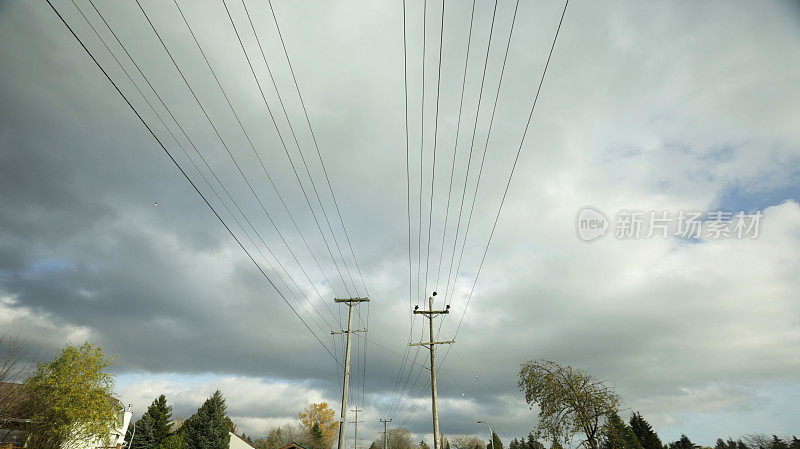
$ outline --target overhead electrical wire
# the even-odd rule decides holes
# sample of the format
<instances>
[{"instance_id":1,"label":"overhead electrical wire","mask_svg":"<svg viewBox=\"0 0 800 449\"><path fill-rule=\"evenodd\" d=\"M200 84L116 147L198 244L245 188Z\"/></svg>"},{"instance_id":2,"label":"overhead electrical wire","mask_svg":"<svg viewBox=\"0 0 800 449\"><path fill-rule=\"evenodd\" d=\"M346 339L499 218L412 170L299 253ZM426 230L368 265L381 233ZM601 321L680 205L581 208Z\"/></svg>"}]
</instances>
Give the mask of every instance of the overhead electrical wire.
<instances>
[{"instance_id":1,"label":"overhead electrical wire","mask_svg":"<svg viewBox=\"0 0 800 449\"><path fill-rule=\"evenodd\" d=\"M336 209L343 230L361 281L366 294L369 298L369 292L361 270L348 232L344 222L338 202L335 195L331 180L329 176L309 116L294 70L275 12L272 5L271 0L267 0L284 53L286 57L288 66L301 104L320 163Z\"/></svg>"},{"instance_id":2,"label":"overhead electrical wire","mask_svg":"<svg viewBox=\"0 0 800 449\"><path fill-rule=\"evenodd\" d=\"M331 285L329 280L299 227L294 217L289 209L272 176L264 163L263 159L257 150L252 140L221 82L189 22L184 13L177 0L173 1L197 48L201 54L208 68L227 103L234 117L259 163L265 175L269 181L279 200L294 226L298 234L308 250L328 284ZM309 283L321 301L333 318L336 323L339 320L323 297L295 254L290 245L284 240L287 248ZM277 231L277 226L273 221L273 223ZM282 233L278 232L282 238ZM312 308L316 308L312 303ZM329 323L325 322L331 327Z\"/></svg>"},{"instance_id":3,"label":"overhead electrical wire","mask_svg":"<svg viewBox=\"0 0 800 449\"><path fill-rule=\"evenodd\" d=\"M264 50L261 41L257 32L246 4L246 0L242 0L242 5L254 36L274 89L291 134L312 187L314 193L320 206L324 219L333 238L334 242L347 274L356 295L358 295L358 290L341 249L321 198L311 173L287 110ZM229 17L234 28L236 28L235 24L225 1L223 0ZM236 33L239 38L238 29Z\"/></svg>"},{"instance_id":4,"label":"overhead electrical wire","mask_svg":"<svg viewBox=\"0 0 800 449\"><path fill-rule=\"evenodd\" d=\"M458 143L461 126L464 97L471 45L475 11L476 0L473 0L472 4L469 29L462 82L460 94L458 117L453 148L453 155L446 206L445 218L443 227L441 251L437 269L437 274L435 286L436 290L438 289L441 271L442 257L445 252L445 240L447 227L449 216L450 204L454 175L457 158ZM443 298L446 302L446 293Z\"/></svg>"},{"instance_id":5,"label":"overhead electrical wire","mask_svg":"<svg viewBox=\"0 0 800 449\"><path fill-rule=\"evenodd\" d=\"M425 287L423 291L428 295L428 278L430 254L433 203L435 194L436 155L438 139L439 112L441 79L441 72L443 43L444 23L446 7L446 0L442 0L441 20L438 59L437 78L437 84L435 108L434 136L431 175L430 199L427 240L425 280Z\"/></svg>"},{"instance_id":6,"label":"overhead electrical wire","mask_svg":"<svg viewBox=\"0 0 800 449\"><path fill-rule=\"evenodd\" d=\"M525 141L541 91L550 62L552 57L568 6L570 0L566 0L555 33L539 82L519 145L517 149L512 167L491 230L487 243L483 252L479 266L464 308L453 338L457 335L460 329L471 300L480 274L493 237L514 175ZM447 351L442 360L442 365L447 358Z\"/></svg>"},{"instance_id":7,"label":"overhead electrical wire","mask_svg":"<svg viewBox=\"0 0 800 449\"><path fill-rule=\"evenodd\" d=\"M245 220L279 265L283 267L263 238L241 208L203 156L197 147L180 124L177 119L134 59L92 0L88 0L95 11L134 65L139 73L159 100L203 162L207 168L212 174L228 197ZM137 89L151 108L152 106L125 69L82 11L73 0L73 4L83 17L109 52ZM233 214L231 214L253 245L259 252L268 264L271 264L261 250L255 243ZM296 294L285 283L278 273L278 278L297 301L300 301ZM224 206L230 211L219 196L216 191L209 183L209 186ZM324 329L311 317L310 318L324 333ZM312 306L312 307L320 316L325 322L325 318ZM184 152L186 151L181 144L175 140ZM162 119L162 122L168 131L172 133ZM154 112L159 119L161 118L154 109ZM302 293L296 283L294 283L298 290ZM194 163L187 153L187 158Z\"/></svg>"},{"instance_id":8,"label":"overhead electrical wire","mask_svg":"<svg viewBox=\"0 0 800 449\"><path fill-rule=\"evenodd\" d=\"M246 254L262 275L281 297L295 314L318 341L335 360L336 358L328 349L316 335L270 278L220 215L186 172L180 165L155 132L145 120L129 99L94 55L54 5L51 0L46 0L48 4L62 22L110 83L140 121L156 141L176 167L190 184L195 191Z\"/></svg>"},{"instance_id":9,"label":"overhead electrical wire","mask_svg":"<svg viewBox=\"0 0 800 449\"><path fill-rule=\"evenodd\" d=\"M475 136L477 131L477 127L480 116L480 110L482 102L488 62L494 30L498 1L496 0L494 4L485 59L484 62L479 92L475 120L473 128L467 165L465 171L465 179L459 209L458 220L454 240L453 250L450 259L450 265L448 271L448 279L445 291L445 295L443 299L447 302L447 297L450 290L450 283L452 272L452 267L455 255L461 223L464 200L466 196L466 192L474 147Z\"/></svg>"}]
</instances>

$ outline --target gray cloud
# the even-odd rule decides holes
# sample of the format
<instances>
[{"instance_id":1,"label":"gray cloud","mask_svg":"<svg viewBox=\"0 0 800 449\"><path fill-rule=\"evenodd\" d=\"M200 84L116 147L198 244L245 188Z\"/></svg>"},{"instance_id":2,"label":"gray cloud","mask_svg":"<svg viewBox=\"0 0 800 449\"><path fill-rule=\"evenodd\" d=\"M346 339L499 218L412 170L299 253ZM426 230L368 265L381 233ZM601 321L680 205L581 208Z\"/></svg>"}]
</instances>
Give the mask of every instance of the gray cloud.
<instances>
[{"instance_id":1,"label":"gray cloud","mask_svg":"<svg viewBox=\"0 0 800 449\"><path fill-rule=\"evenodd\" d=\"M798 385L798 309L795 299L798 207L798 185L797 76L797 6L789 2L758 5L617 3L609 7L579 2L571 5L497 233L453 351L441 370L442 423L448 433L484 432L475 418L490 420L508 439L528 432L535 419L516 390L515 370L523 360L544 357L574 364L616 384L629 406L655 418L667 437L693 432L701 440L749 431L792 432L789 419L774 429L741 429L720 419L711 429L680 420L681 412L716 414L729 409L763 412L779 407L758 392L769 381ZM223 387L234 415L253 434L290 419L311 399L337 403L339 378L334 363L242 253L45 5L9 2L0 6L0 63L5 68L0 83L0 324L22 328L36 354L49 354L67 341L93 340L119 356L116 367L122 377L143 372L158 380L129 381L120 392L140 409L162 390L187 414L214 388ZM401 20L399 4L274 3L342 211L371 294L370 338L396 352L405 351L409 312ZM323 297L318 299L229 160L133 3L97 2L236 198L324 319L279 287L327 345L342 312L324 301L345 293L219 2L185 5L186 12L296 220L334 285L326 285L244 139L174 8L144 2L268 209ZM522 3L463 264L442 335L454 335L493 220L561 5ZM622 208L706 210L717 206L734 185L746 192L791 192L765 212L763 236L754 241L716 241L693 245L670 240L580 242L573 233L575 212L588 204L610 213ZM438 269L469 10L467 4L447 4L430 272ZM328 206L327 189L267 11L258 4L253 13L316 184ZM409 3L412 215L415 265L418 211L421 10ZM456 170L454 201L460 198L491 4L479 1ZM370 345L363 407L372 425L386 412L401 360L396 355ZM411 399L402 403L395 417L422 438L430 428L424 372ZM493 95L513 3L501 2L486 91ZM237 1L230 4L272 108L280 116L276 99ZM158 123L108 56L100 58L151 123ZM429 28L426 91L435 93L436 29ZM99 55L103 52L68 1L57 4ZM429 195L432 134L426 134L424 199ZM476 159L486 139L486 101L476 136ZM431 132L434 96L426 98L426 128ZM198 384L181 384L182 376L217 376ZM428 288L445 289L446 272L437 283L431 275ZM290 137L288 125L278 120L285 139ZM452 249L451 227L444 250ZM195 172L188 172L213 197ZM160 126L156 132L174 147ZM298 160L291 138L288 151Z\"/></svg>"}]
</instances>

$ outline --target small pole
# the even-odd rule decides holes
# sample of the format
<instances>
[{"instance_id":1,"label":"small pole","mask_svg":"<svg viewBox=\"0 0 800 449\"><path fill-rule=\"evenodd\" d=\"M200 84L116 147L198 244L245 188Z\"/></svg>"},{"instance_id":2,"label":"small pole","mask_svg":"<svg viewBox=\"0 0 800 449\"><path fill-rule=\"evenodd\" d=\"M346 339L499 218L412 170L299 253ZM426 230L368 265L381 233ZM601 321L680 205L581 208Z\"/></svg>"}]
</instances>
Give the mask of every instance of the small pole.
<instances>
[{"instance_id":1,"label":"small pole","mask_svg":"<svg viewBox=\"0 0 800 449\"><path fill-rule=\"evenodd\" d=\"M350 409L355 412L355 420L351 422L351 423L355 424L354 433L354 449L358 449L358 444L359 442L357 432L357 426L359 422L364 422L358 420L358 413L359 411L363 411L363 409L359 409L358 407L355 407L355 409Z\"/></svg>"},{"instance_id":2,"label":"small pole","mask_svg":"<svg viewBox=\"0 0 800 449\"><path fill-rule=\"evenodd\" d=\"M392 421L392 419L380 419L379 421L383 423L384 425L384 442L383 449L388 449L388 438L387 427L387 423Z\"/></svg>"}]
</instances>

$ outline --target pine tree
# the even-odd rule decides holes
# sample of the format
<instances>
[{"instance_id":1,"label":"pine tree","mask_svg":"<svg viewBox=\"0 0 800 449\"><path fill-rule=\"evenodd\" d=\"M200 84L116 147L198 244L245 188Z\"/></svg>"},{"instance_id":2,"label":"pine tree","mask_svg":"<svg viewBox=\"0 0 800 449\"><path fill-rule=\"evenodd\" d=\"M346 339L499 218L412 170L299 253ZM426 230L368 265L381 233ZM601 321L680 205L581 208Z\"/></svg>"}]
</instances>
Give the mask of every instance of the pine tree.
<instances>
[{"instance_id":1,"label":"pine tree","mask_svg":"<svg viewBox=\"0 0 800 449\"><path fill-rule=\"evenodd\" d=\"M800 449L800 439L799 439L795 436L793 436L792 440L789 445L789 448L792 449Z\"/></svg>"},{"instance_id":2,"label":"pine tree","mask_svg":"<svg viewBox=\"0 0 800 449\"><path fill-rule=\"evenodd\" d=\"M156 445L154 434L154 430L151 417L146 413L134 424L134 428L129 431L130 445L130 449L154 449Z\"/></svg>"},{"instance_id":3,"label":"pine tree","mask_svg":"<svg viewBox=\"0 0 800 449\"><path fill-rule=\"evenodd\" d=\"M601 444L601 449L642 449L641 444L630 426L626 425L616 413L612 413L603 427L602 434L604 438Z\"/></svg>"},{"instance_id":4,"label":"pine tree","mask_svg":"<svg viewBox=\"0 0 800 449\"><path fill-rule=\"evenodd\" d=\"M720 438L718 438L716 442L715 447L714 449L727 449L728 447L725 442Z\"/></svg>"},{"instance_id":5,"label":"pine tree","mask_svg":"<svg viewBox=\"0 0 800 449\"><path fill-rule=\"evenodd\" d=\"M648 422L643 418L639 412L635 412L630 419L630 426L644 449L662 449L663 447L661 440Z\"/></svg>"},{"instance_id":6,"label":"pine tree","mask_svg":"<svg viewBox=\"0 0 800 449\"><path fill-rule=\"evenodd\" d=\"M682 434L680 440L673 442L668 445L668 449L694 449L694 445L691 441L687 436Z\"/></svg>"},{"instance_id":7,"label":"pine tree","mask_svg":"<svg viewBox=\"0 0 800 449\"><path fill-rule=\"evenodd\" d=\"M172 424L172 407L167 405L166 397L162 394L156 399L152 403L148 408L146 414L150 416L152 422L154 437L156 445L160 444L171 432Z\"/></svg>"},{"instance_id":8,"label":"pine tree","mask_svg":"<svg viewBox=\"0 0 800 449\"><path fill-rule=\"evenodd\" d=\"M189 447L193 449L228 449L229 446L230 436L228 429L228 421L225 413L226 409L225 400L218 389L198 410L196 414L185 423L183 427L187 427L183 436Z\"/></svg>"},{"instance_id":9,"label":"pine tree","mask_svg":"<svg viewBox=\"0 0 800 449\"><path fill-rule=\"evenodd\" d=\"M546 449L545 445L537 440L534 436L532 432L530 432L528 436L528 438L527 443L526 443L524 448L519 448L522 449Z\"/></svg>"},{"instance_id":10,"label":"pine tree","mask_svg":"<svg viewBox=\"0 0 800 449\"><path fill-rule=\"evenodd\" d=\"M519 442L516 437L510 442L509 449L523 449L519 447Z\"/></svg>"},{"instance_id":11,"label":"pine tree","mask_svg":"<svg viewBox=\"0 0 800 449\"><path fill-rule=\"evenodd\" d=\"M315 422L311 430L311 449L324 449L325 443L325 438L318 423Z\"/></svg>"},{"instance_id":12,"label":"pine tree","mask_svg":"<svg viewBox=\"0 0 800 449\"><path fill-rule=\"evenodd\" d=\"M487 444L486 448L489 449L503 449L503 446L502 442L495 432L492 432L492 440Z\"/></svg>"}]
</instances>

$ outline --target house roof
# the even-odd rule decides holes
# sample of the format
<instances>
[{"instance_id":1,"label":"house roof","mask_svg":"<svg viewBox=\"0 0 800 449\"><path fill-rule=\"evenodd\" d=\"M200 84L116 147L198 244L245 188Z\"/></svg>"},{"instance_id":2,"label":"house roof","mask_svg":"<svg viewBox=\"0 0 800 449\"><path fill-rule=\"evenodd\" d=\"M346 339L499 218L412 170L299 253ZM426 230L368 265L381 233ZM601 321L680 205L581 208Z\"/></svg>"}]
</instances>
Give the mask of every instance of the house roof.
<instances>
[{"instance_id":1,"label":"house roof","mask_svg":"<svg viewBox=\"0 0 800 449\"><path fill-rule=\"evenodd\" d=\"M306 449L310 449L298 443L294 442L292 442L278 449L290 449L295 448Z\"/></svg>"},{"instance_id":2,"label":"house roof","mask_svg":"<svg viewBox=\"0 0 800 449\"><path fill-rule=\"evenodd\" d=\"M235 433L236 432L229 432L231 435L237 438L249 446L254 447L253 445L243 438Z\"/></svg>"}]
</instances>

